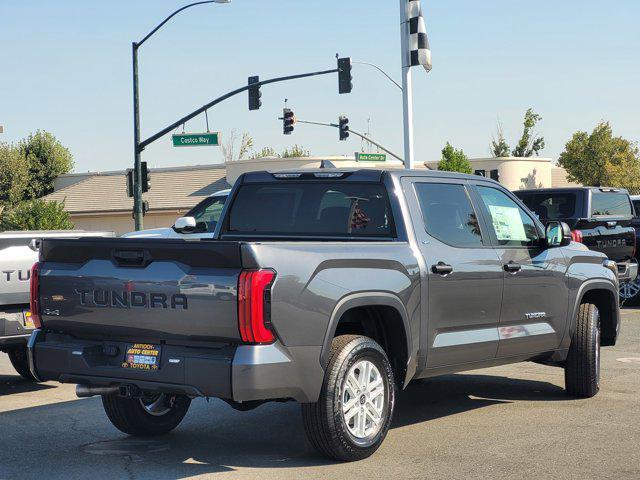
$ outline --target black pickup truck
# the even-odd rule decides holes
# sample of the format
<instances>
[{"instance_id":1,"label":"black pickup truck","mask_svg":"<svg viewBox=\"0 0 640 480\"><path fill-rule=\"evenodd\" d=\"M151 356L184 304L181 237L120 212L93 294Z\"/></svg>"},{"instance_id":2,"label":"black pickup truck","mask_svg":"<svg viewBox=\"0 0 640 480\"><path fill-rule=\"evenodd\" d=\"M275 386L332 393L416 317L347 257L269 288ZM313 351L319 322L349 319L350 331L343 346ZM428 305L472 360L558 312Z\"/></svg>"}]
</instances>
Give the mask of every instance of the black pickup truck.
<instances>
[{"instance_id":1,"label":"black pickup truck","mask_svg":"<svg viewBox=\"0 0 640 480\"><path fill-rule=\"evenodd\" d=\"M637 278L636 243L636 232L632 225L634 214L634 206L628 193L625 189L598 187L575 187L565 188L522 190L513 192L545 224L550 221L562 221L570 227L573 241L581 243L592 250L601 252L617 263L619 276L621 301L630 301L627 285L631 284Z\"/></svg>"}]
</instances>

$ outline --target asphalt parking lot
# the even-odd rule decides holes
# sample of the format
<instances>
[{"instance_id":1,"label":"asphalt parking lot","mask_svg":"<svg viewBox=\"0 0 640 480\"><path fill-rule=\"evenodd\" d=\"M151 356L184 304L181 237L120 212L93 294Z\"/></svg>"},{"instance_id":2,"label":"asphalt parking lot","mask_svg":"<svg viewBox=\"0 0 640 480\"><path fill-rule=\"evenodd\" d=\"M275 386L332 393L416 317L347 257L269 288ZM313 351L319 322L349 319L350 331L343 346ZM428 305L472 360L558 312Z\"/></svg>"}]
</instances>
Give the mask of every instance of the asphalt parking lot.
<instances>
[{"instance_id":1,"label":"asphalt parking lot","mask_svg":"<svg viewBox=\"0 0 640 480\"><path fill-rule=\"evenodd\" d=\"M154 439L132 439L116 431L107 420L99 398L76 399L73 386L53 383L33 384L22 381L12 369L6 355L0 353L0 478L80 479L93 478L170 479L195 478L428 478L469 478L640 479L640 309L624 309L622 337L616 347L602 350L602 391L592 400L573 400L563 392L563 370L529 363L495 368L416 382L400 395L394 425L380 451L365 461L347 464L332 463L315 454L305 441L298 404L268 404L250 412L238 413L220 401L195 400L184 422L172 435Z\"/></svg>"}]
</instances>

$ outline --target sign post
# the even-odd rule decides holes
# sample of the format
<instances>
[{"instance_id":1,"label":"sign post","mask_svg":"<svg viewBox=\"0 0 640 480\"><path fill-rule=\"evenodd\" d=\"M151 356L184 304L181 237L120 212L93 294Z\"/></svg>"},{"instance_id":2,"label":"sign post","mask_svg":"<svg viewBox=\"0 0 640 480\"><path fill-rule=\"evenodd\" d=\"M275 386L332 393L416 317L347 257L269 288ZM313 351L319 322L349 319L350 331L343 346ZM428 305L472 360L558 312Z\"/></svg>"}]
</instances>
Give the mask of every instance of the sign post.
<instances>
[{"instance_id":1,"label":"sign post","mask_svg":"<svg viewBox=\"0 0 640 480\"><path fill-rule=\"evenodd\" d=\"M173 145L175 147L211 146L219 146L219 132L209 132L205 133L174 134L172 137Z\"/></svg>"}]
</instances>

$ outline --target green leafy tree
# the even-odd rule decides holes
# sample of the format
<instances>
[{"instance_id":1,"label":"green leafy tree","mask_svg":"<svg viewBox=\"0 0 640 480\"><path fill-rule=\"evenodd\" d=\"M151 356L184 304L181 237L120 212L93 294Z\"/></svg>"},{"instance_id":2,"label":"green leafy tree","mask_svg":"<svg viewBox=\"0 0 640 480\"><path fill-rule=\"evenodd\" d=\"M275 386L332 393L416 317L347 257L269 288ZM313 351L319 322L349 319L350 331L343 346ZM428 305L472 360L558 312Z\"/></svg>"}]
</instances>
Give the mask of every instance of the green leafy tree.
<instances>
[{"instance_id":1,"label":"green leafy tree","mask_svg":"<svg viewBox=\"0 0 640 480\"><path fill-rule=\"evenodd\" d=\"M601 122L594 129L591 134L583 131L576 132L570 141L565 145L565 149L560 156L558 162L560 166L566 169L570 181L592 186L612 186L633 189L640 188L640 161L638 148L636 144L621 137L614 137L609 122Z\"/></svg>"},{"instance_id":2,"label":"green leafy tree","mask_svg":"<svg viewBox=\"0 0 640 480\"><path fill-rule=\"evenodd\" d=\"M438 170L472 174L472 167L467 157L462 150L457 150L448 141L442 152L442 157L438 165Z\"/></svg>"},{"instance_id":3,"label":"green leafy tree","mask_svg":"<svg viewBox=\"0 0 640 480\"><path fill-rule=\"evenodd\" d=\"M39 198L53 191L53 182L59 175L68 173L72 170L74 165L73 158L69 150L60 143L52 133L39 130L35 134L30 134L27 138L19 142L18 147L19 153L26 161L29 171L29 181L25 189L24 199Z\"/></svg>"},{"instance_id":4,"label":"green leafy tree","mask_svg":"<svg viewBox=\"0 0 640 480\"><path fill-rule=\"evenodd\" d=\"M538 137L533 131L536 125L542 118L539 114L535 113L531 107L525 112L524 123L524 128L523 133L516 147L513 149L512 154L515 157L530 157L534 155L538 156L540 151L545 148L545 141L543 137Z\"/></svg>"},{"instance_id":5,"label":"green leafy tree","mask_svg":"<svg viewBox=\"0 0 640 480\"><path fill-rule=\"evenodd\" d=\"M502 126L500 122L498 122L497 129L497 139L493 137L490 149L491 154L495 157L508 157L510 154L510 148L508 144L505 139L503 130Z\"/></svg>"},{"instance_id":6,"label":"green leafy tree","mask_svg":"<svg viewBox=\"0 0 640 480\"><path fill-rule=\"evenodd\" d=\"M256 159L268 157L275 157L277 158L281 156L271 147L263 147L259 152L255 152L248 158L252 159Z\"/></svg>"},{"instance_id":7,"label":"green leafy tree","mask_svg":"<svg viewBox=\"0 0 640 480\"><path fill-rule=\"evenodd\" d=\"M69 213L64 210L64 203L60 203L53 201L46 201L42 199L35 199L29 201L23 202L13 207L3 210L0 222L0 230L4 231L9 230L13 231L32 230L67 230L75 228L71 221Z\"/></svg>"},{"instance_id":8,"label":"green leafy tree","mask_svg":"<svg viewBox=\"0 0 640 480\"><path fill-rule=\"evenodd\" d=\"M310 152L303 147L296 144L289 149L289 147L282 152L281 157L284 158L308 157L310 157Z\"/></svg>"},{"instance_id":9,"label":"green leafy tree","mask_svg":"<svg viewBox=\"0 0 640 480\"><path fill-rule=\"evenodd\" d=\"M21 156L19 151L15 146L6 144L0 144L0 205L13 205L23 200L29 181L29 169L26 160Z\"/></svg>"}]
</instances>

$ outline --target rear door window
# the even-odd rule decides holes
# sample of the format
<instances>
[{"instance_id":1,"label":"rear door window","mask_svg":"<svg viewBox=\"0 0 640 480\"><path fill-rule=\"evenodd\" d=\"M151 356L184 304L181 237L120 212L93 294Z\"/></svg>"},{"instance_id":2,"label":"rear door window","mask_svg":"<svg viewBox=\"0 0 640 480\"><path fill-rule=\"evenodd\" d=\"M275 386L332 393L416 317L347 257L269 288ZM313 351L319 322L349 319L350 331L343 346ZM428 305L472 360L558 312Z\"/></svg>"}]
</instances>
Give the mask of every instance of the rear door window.
<instances>
[{"instance_id":1,"label":"rear door window","mask_svg":"<svg viewBox=\"0 0 640 480\"><path fill-rule=\"evenodd\" d=\"M286 236L387 237L394 236L393 223L385 187L381 184L367 183L332 182L312 182L305 183L289 181L280 184L247 184L241 186L231 207L228 226L225 233L232 234L241 234Z\"/></svg>"},{"instance_id":2,"label":"rear door window","mask_svg":"<svg viewBox=\"0 0 640 480\"><path fill-rule=\"evenodd\" d=\"M593 192L591 203L591 212L593 216L612 216L631 217L632 213L630 200L627 194L619 192Z\"/></svg>"},{"instance_id":3,"label":"rear door window","mask_svg":"<svg viewBox=\"0 0 640 480\"><path fill-rule=\"evenodd\" d=\"M447 244L456 247L479 247L483 245L482 236L476 213L473 208L465 187L459 184L416 183L415 187L426 231L430 235Z\"/></svg>"}]
</instances>

